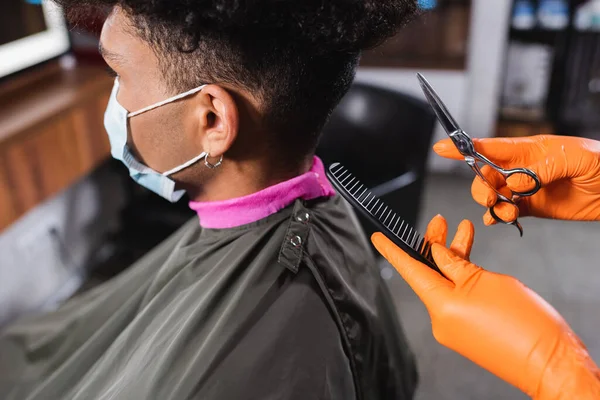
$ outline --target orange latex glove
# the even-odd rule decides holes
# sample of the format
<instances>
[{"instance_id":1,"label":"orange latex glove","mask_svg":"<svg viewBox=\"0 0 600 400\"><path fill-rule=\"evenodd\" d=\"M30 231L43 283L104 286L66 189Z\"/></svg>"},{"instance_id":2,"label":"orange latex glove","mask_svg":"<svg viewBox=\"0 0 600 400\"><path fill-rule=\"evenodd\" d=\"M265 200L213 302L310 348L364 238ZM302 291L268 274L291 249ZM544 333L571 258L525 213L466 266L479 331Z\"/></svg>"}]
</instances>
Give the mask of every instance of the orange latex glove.
<instances>
[{"instance_id":1,"label":"orange latex glove","mask_svg":"<svg viewBox=\"0 0 600 400\"><path fill-rule=\"evenodd\" d=\"M538 400L576 399L580 400L600 399L600 373L584 346L557 311L534 292L512 277L486 271L468 261L474 237L474 228L470 221L462 221L449 250L445 247L447 227L445 220L440 215L431 221L426 236L434 244L432 249L435 262L446 278L409 256L380 233L374 233L372 242L380 253L392 264L425 304L430 315L434 337L443 345L459 353Z\"/></svg>"},{"instance_id":2,"label":"orange latex glove","mask_svg":"<svg viewBox=\"0 0 600 400\"><path fill-rule=\"evenodd\" d=\"M500 166L507 169L521 167L529 168L535 172L541 180L542 188L536 195L520 199L518 208L508 203L498 203L494 209L498 217L506 221L513 221L518 215L570 220L600 221L600 142L588 139L560 136L541 135L527 138L509 138L473 139L476 150ZM534 185L533 180L526 175L518 174L511 177L506 181L500 174L486 166L481 169L487 179L506 197L511 198L511 190L523 192L532 189ZM488 208L496 204L496 194L477 176L472 185L472 195L476 202ZM449 138L437 143L434 147L435 152L444 157L456 159L463 159ZM496 223L488 211L484 216L484 223L489 226Z\"/></svg>"}]
</instances>

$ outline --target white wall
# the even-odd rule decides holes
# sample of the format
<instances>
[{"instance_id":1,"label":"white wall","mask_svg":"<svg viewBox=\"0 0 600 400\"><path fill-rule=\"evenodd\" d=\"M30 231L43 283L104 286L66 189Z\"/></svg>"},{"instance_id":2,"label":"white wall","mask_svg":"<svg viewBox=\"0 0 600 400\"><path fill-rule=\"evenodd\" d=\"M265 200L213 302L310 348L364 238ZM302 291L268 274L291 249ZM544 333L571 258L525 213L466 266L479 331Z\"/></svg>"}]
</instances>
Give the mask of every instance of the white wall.
<instances>
[{"instance_id":1,"label":"white wall","mask_svg":"<svg viewBox=\"0 0 600 400\"><path fill-rule=\"evenodd\" d=\"M464 105L466 109L466 117L465 126L473 137L490 137L494 135L500 97L503 71L505 67L505 59L512 0L474 0L473 5L470 36L467 65L468 72L467 89L467 100Z\"/></svg>"},{"instance_id":2,"label":"white wall","mask_svg":"<svg viewBox=\"0 0 600 400\"><path fill-rule=\"evenodd\" d=\"M419 71L428 79L463 128L474 137L493 137L495 127L504 57L511 4L510 0L473 0L467 63L467 71L421 70L374 68L361 68L357 75L357 81L364 82L411 94L424 99L423 95L415 75ZM427 164L432 171L446 171L464 168L464 163L448 161L431 154ZM434 140L446 137L444 132L438 124Z\"/></svg>"}]
</instances>

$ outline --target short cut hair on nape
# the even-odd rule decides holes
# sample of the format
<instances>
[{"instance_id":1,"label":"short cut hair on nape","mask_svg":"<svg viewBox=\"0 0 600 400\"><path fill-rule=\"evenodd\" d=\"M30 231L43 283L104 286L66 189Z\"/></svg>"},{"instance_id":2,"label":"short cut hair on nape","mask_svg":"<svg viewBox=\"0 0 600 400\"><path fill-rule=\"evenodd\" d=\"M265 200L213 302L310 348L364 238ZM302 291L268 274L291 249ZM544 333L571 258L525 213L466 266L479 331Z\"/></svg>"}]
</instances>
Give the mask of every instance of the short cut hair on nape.
<instances>
[{"instance_id":1,"label":"short cut hair on nape","mask_svg":"<svg viewBox=\"0 0 600 400\"><path fill-rule=\"evenodd\" d=\"M264 125L272 135L273 147L290 161L301 159L314 151L321 131L332 111L349 89L353 80L361 51L374 47L395 34L417 11L417 0L54 0L74 19L89 7L110 8L118 5L127 13L140 37L149 43L158 56L166 87L174 92L182 92L205 83L210 84L228 83L251 93L258 99L264 119Z\"/></svg>"}]
</instances>

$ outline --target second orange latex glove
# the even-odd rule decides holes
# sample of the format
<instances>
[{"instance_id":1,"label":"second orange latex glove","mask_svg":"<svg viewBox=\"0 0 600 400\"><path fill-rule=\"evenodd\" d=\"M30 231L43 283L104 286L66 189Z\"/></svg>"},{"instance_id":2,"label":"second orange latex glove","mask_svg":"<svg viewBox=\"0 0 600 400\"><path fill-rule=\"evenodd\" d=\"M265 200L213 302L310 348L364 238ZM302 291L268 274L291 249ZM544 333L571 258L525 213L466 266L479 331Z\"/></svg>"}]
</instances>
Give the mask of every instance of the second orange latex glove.
<instances>
[{"instance_id":1,"label":"second orange latex glove","mask_svg":"<svg viewBox=\"0 0 600 400\"><path fill-rule=\"evenodd\" d=\"M449 249L445 248L447 225L444 217L438 216L431 221L426 236L434 244L432 249L434 260L447 279L409 256L380 233L373 234L372 242L380 253L392 264L425 304L430 315L434 337L443 345L461 354L536 399L600 399L600 373L585 348L561 316L537 294L512 277L486 271L468 261L474 237L474 229L471 222L463 220Z\"/></svg>"},{"instance_id":2,"label":"second orange latex glove","mask_svg":"<svg viewBox=\"0 0 600 400\"><path fill-rule=\"evenodd\" d=\"M507 138L473 139L476 150L500 166L508 169L522 167L531 169L539 176L543 188L535 195L519 199L519 209L507 203L498 203L494 209L498 217L506 221L512 221L520 215L569 220L600 221L600 142L576 137L541 135L525 138ZM533 188L533 181L525 175L517 174L505 181L503 177L491 168L485 165L481 170L487 180L506 197L511 198L511 190L524 192ZM495 206L497 198L496 193L478 177L473 181L472 194L475 201L486 207ZM449 138L435 144L434 149L440 156L456 159L464 159ZM484 216L484 224L489 225L496 223L488 211Z\"/></svg>"}]
</instances>

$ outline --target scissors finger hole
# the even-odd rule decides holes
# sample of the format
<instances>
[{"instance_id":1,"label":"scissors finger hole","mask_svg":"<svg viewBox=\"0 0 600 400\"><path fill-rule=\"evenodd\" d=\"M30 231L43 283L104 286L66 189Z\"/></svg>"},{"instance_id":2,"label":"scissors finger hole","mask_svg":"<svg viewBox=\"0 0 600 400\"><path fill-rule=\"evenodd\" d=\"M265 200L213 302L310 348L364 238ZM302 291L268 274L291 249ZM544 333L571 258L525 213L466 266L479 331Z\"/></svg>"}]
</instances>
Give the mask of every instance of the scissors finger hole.
<instances>
[{"instance_id":1,"label":"scissors finger hole","mask_svg":"<svg viewBox=\"0 0 600 400\"><path fill-rule=\"evenodd\" d=\"M542 187L540 179L535 172L525 168L519 168L507 171L507 183L514 194L520 197L526 197L531 196L538 192Z\"/></svg>"}]
</instances>

